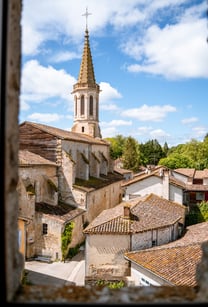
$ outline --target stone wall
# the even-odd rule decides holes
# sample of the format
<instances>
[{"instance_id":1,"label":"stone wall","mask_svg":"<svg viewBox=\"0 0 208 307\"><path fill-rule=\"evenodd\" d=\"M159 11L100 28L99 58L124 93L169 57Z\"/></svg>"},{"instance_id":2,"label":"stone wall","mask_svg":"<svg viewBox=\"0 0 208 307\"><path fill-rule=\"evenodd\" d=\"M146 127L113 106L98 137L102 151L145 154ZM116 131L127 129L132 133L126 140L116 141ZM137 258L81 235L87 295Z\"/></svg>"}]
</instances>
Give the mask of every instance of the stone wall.
<instances>
[{"instance_id":1,"label":"stone wall","mask_svg":"<svg viewBox=\"0 0 208 307\"><path fill-rule=\"evenodd\" d=\"M123 253L130 250L130 235L109 235L105 234L99 235L86 235L85 252L85 269L87 278L91 277L95 277L97 280L97 276L105 277L120 277L130 275L129 262L123 257Z\"/></svg>"},{"instance_id":2,"label":"stone wall","mask_svg":"<svg viewBox=\"0 0 208 307\"><path fill-rule=\"evenodd\" d=\"M85 209L86 209L85 220L88 222L90 222L102 212L102 210L111 208L119 204L121 200L121 181L118 181L99 189L93 189L77 187L74 186L72 190L73 196L80 208Z\"/></svg>"}]
</instances>

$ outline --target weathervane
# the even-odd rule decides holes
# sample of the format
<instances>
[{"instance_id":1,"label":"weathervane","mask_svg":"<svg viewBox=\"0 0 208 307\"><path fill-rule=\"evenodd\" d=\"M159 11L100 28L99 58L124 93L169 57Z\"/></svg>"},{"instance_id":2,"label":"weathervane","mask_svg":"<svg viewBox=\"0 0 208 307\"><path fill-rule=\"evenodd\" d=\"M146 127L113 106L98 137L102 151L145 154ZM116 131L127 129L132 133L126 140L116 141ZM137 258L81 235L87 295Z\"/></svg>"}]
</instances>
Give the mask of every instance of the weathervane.
<instances>
[{"instance_id":1,"label":"weathervane","mask_svg":"<svg viewBox=\"0 0 208 307\"><path fill-rule=\"evenodd\" d=\"M88 30L88 22L87 24L88 16L93 14L89 13L88 14L88 9L86 6L86 12L83 14L81 15L86 17L86 30Z\"/></svg>"}]
</instances>

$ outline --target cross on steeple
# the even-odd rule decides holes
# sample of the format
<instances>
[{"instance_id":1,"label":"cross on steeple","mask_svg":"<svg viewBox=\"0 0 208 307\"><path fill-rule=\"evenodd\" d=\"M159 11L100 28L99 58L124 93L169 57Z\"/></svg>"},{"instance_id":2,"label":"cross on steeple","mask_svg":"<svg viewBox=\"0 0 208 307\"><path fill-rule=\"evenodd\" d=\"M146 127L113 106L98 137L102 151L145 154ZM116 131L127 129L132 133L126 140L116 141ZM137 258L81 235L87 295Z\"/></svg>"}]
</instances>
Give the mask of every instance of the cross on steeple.
<instances>
[{"instance_id":1,"label":"cross on steeple","mask_svg":"<svg viewBox=\"0 0 208 307\"><path fill-rule=\"evenodd\" d=\"M86 6L86 12L83 14L81 15L86 17L86 30L88 30L88 26L87 22L88 18L89 15L93 15L90 13L88 13L88 9Z\"/></svg>"}]
</instances>

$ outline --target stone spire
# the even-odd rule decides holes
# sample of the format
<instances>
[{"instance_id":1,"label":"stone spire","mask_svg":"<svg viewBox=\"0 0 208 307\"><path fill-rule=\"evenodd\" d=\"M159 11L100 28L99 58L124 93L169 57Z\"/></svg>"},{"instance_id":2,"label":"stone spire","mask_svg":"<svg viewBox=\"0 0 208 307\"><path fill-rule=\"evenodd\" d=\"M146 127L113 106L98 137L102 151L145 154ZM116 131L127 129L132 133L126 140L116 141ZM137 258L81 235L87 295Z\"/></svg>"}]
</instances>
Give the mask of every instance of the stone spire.
<instances>
[{"instance_id":1,"label":"stone spire","mask_svg":"<svg viewBox=\"0 0 208 307\"><path fill-rule=\"evenodd\" d=\"M95 79L94 70L91 53L89 41L89 36L87 28L85 31L85 37L84 48L82 58L79 75L77 84L75 85L79 86L83 86L95 88L96 87L96 83Z\"/></svg>"},{"instance_id":2,"label":"stone spire","mask_svg":"<svg viewBox=\"0 0 208 307\"><path fill-rule=\"evenodd\" d=\"M91 136L95 138L102 138L99 125L99 98L100 88L95 79L93 63L91 53L89 40L89 36L87 24L87 18L89 14L86 8L86 13L82 15L86 16L86 25L84 46L80 68L78 79L76 84L73 85L74 105L74 123L71 130L74 132L83 133Z\"/></svg>"}]
</instances>

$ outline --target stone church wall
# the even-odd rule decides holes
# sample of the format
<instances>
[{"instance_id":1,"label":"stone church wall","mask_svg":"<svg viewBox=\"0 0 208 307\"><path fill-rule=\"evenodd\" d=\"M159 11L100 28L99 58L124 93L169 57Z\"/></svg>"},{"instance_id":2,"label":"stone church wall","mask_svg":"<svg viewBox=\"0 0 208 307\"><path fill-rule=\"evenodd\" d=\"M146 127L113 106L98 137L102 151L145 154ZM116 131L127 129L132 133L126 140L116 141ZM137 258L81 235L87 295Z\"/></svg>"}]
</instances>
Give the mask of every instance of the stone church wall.
<instances>
[{"instance_id":1,"label":"stone church wall","mask_svg":"<svg viewBox=\"0 0 208 307\"><path fill-rule=\"evenodd\" d=\"M29 187L31 184L34 189L35 198L35 202L45 202L52 205L57 205L58 201L58 194L55 189L55 187L59 188L58 187L57 167L48 165L39 165L41 166L36 165L26 166L27 167L21 166L19 168L19 178L23 181L24 185L23 189L19 192L19 196L22 203L22 208L24 203L28 201L28 193L25 194L24 188ZM54 183L54 188L50 184L50 179L53 185Z\"/></svg>"}]
</instances>

